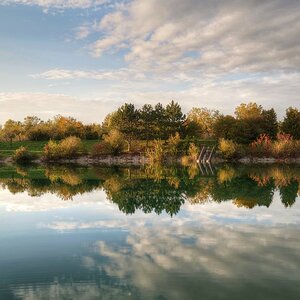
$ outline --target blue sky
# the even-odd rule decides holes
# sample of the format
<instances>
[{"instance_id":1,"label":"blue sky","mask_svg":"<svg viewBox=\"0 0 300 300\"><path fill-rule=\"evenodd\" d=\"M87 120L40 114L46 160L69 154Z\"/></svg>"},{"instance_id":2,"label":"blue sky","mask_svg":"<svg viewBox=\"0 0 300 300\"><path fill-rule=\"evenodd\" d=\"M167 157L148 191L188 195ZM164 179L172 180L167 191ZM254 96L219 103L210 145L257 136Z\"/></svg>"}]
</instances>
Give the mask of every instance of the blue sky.
<instances>
[{"instance_id":1,"label":"blue sky","mask_svg":"<svg viewBox=\"0 0 300 300\"><path fill-rule=\"evenodd\" d=\"M279 116L284 115L284 109L289 106L299 107L300 78L299 74L300 58L300 44L298 35L300 31L300 3L296 0L257 1L251 0L246 3L232 0L227 1L181 0L44 0L0 0L0 124L9 118L21 119L28 115L37 115L46 119L58 114L71 115L87 122L101 122L105 115L126 101L140 106L144 103L168 102L173 99L181 104L185 112L194 107L216 108L225 113L232 113L237 105L242 102L255 101L267 107L274 106Z\"/></svg>"}]
</instances>

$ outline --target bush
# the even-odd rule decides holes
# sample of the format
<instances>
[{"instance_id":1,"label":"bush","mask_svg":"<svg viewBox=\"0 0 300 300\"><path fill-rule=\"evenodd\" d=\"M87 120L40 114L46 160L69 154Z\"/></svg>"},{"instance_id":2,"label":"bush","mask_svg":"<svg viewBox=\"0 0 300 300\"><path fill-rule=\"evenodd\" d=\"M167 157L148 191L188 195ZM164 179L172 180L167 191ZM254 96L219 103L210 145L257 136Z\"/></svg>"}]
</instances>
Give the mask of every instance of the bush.
<instances>
[{"instance_id":1,"label":"bush","mask_svg":"<svg viewBox=\"0 0 300 300\"><path fill-rule=\"evenodd\" d=\"M273 144L272 147L272 153L273 157L278 158L289 158L296 157L300 155L300 141L296 140L293 140L292 136L288 134L278 134L277 139Z\"/></svg>"},{"instance_id":2,"label":"bush","mask_svg":"<svg viewBox=\"0 0 300 300\"><path fill-rule=\"evenodd\" d=\"M197 161L197 160L199 153L199 148L193 143L191 143L188 150L188 155L193 161Z\"/></svg>"},{"instance_id":3,"label":"bush","mask_svg":"<svg viewBox=\"0 0 300 300\"><path fill-rule=\"evenodd\" d=\"M44 150L44 154L45 158L51 160L51 159L55 159L62 158L62 156L60 144L54 141L51 140L45 145Z\"/></svg>"},{"instance_id":4,"label":"bush","mask_svg":"<svg viewBox=\"0 0 300 300\"><path fill-rule=\"evenodd\" d=\"M183 156L181 160L182 164L185 166L187 166L196 162L199 154L199 148L193 143L191 143L188 150L188 155Z\"/></svg>"},{"instance_id":5,"label":"bush","mask_svg":"<svg viewBox=\"0 0 300 300\"><path fill-rule=\"evenodd\" d=\"M83 145L81 139L76 137L70 137L63 139L60 143L50 140L48 143L44 148L44 154L46 159L48 160L52 160L63 159L63 158L68 159L74 158L79 156L84 152L83 149Z\"/></svg>"},{"instance_id":6,"label":"bush","mask_svg":"<svg viewBox=\"0 0 300 300\"><path fill-rule=\"evenodd\" d=\"M219 140L219 149L221 153L224 158L229 159L235 158L239 156L239 145L231 140L227 140L222 138L222 139Z\"/></svg>"},{"instance_id":7,"label":"bush","mask_svg":"<svg viewBox=\"0 0 300 300\"><path fill-rule=\"evenodd\" d=\"M22 146L16 150L14 156L13 155L13 160L17 163L22 164L31 162L33 159L33 157L30 153L25 147Z\"/></svg>"},{"instance_id":8,"label":"bush","mask_svg":"<svg viewBox=\"0 0 300 300\"><path fill-rule=\"evenodd\" d=\"M117 130L113 129L108 134L104 136L104 141L107 145L108 151L109 149L110 154L117 155L121 153L124 147L124 138L121 132Z\"/></svg>"},{"instance_id":9,"label":"bush","mask_svg":"<svg viewBox=\"0 0 300 300\"><path fill-rule=\"evenodd\" d=\"M60 146L62 154L64 158L73 158L77 157L84 152L83 149L84 149L83 146L81 139L77 137L72 136L64 139L60 142Z\"/></svg>"},{"instance_id":10,"label":"bush","mask_svg":"<svg viewBox=\"0 0 300 300\"><path fill-rule=\"evenodd\" d=\"M178 148L180 141L180 136L178 132L177 131L175 135L171 135L167 141L167 146L166 144L168 154L173 158L177 156L178 152Z\"/></svg>"},{"instance_id":11,"label":"bush","mask_svg":"<svg viewBox=\"0 0 300 300\"><path fill-rule=\"evenodd\" d=\"M277 134L277 141L273 141L266 135L261 135L255 142L251 143L249 152L252 156L257 157L266 157L283 158L281 159L297 157L300 155L300 141L294 140L291 135L287 134Z\"/></svg>"},{"instance_id":12,"label":"bush","mask_svg":"<svg viewBox=\"0 0 300 300\"><path fill-rule=\"evenodd\" d=\"M272 156L272 142L271 138L267 135L265 134L261 134L258 139L250 144L250 153L252 156L259 157L268 157Z\"/></svg>"},{"instance_id":13,"label":"bush","mask_svg":"<svg viewBox=\"0 0 300 300\"><path fill-rule=\"evenodd\" d=\"M108 134L104 136L104 140L103 141L98 143L94 146L92 151L92 155L97 157L98 156L111 154L114 155L119 155L122 151L124 147L124 140L123 136L120 131L113 129Z\"/></svg>"},{"instance_id":14,"label":"bush","mask_svg":"<svg viewBox=\"0 0 300 300\"><path fill-rule=\"evenodd\" d=\"M151 164L156 163L161 163L165 158L165 151L163 142L160 140L155 140L153 144L153 148L149 149L146 150L146 155L148 158Z\"/></svg>"},{"instance_id":15,"label":"bush","mask_svg":"<svg viewBox=\"0 0 300 300\"><path fill-rule=\"evenodd\" d=\"M97 157L103 155L111 154L110 153L110 151L108 146L106 142L102 141L103 142L100 142L94 145L93 149L92 150L92 156Z\"/></svg>"}]
</instances>

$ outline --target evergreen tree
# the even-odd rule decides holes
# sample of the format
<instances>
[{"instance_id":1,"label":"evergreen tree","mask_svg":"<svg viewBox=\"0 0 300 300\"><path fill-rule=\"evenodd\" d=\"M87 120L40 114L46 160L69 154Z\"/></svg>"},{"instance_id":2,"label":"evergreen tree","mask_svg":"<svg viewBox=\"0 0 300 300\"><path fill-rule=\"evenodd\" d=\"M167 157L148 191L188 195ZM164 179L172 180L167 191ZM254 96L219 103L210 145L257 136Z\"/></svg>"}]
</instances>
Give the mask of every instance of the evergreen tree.
<instances>
[{"instance_id":1,"label":"evergreen tree","mask_svg":"<svg viewBox=\"0 0 300 300\"><path fill-rule=\"evenodd\" d=\"M281 130L285 133L292 135L294 139L300 139L300 112L298 109L290 107L286 111L286 115L281 125Z\"/></svg>"}]
</instances>

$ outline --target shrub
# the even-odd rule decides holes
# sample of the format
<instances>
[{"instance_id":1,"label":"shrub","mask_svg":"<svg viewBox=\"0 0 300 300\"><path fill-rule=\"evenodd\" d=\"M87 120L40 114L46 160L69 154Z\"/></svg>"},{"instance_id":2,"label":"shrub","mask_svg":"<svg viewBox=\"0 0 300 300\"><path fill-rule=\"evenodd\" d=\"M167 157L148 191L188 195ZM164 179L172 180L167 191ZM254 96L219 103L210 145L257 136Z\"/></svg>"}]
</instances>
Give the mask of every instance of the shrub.
<instances>
[{"instance_id":1,"label":"shrub","mask_svg":"<svg viewBox=\"0 0 300 300\"><path fill-rule=\"evenodd\" d=\"M181 160L182 164L185 166L187 166L196 162L199 154L199 148L193 143L191 143L188 150L188 155L183 156Z\"/></svg>"},{"instance_id":2,"label":"shrub","mask_svg":"<svg viewBox=\"0 0 300 300\"><path fill-rule=\"evenodd\" d=\"M13 159L16 163L20 163L20 164L24 163L28 163L32 161L33 157L30 153L25 147L22 146L16 150L14 156L13 155Z\"/></svg>"},{"instance_id":3,"label":"shrub","mask_svg":"<svg viewBox=\"0 0 300 300\"><path fill-rule=\"evenodd\" d=\"M51 140L45 145L44 150L44 154L45 158L51 160L51 159L55 159L62 158L62 156L60 144L54 141Z\"/></svg>"},{"instance_id":4,"label":"shrub","mask_svg":"<svg viewBox=\"0 0 300 300\"><path fill-rule=\"evenodd\" d=\"M277 134L277 141L273 141L265 134L260 136L257 140L250 144L249 151L252 156L261 157L268 157L281 158L283 159L296 157L300 155L300 141L296 140L293 140L292 136L288 134Z\"/></svg>"},{"instance_id":5,"label":"shrub","mask_svg":"<svg viewBox=\"0 0 300 300\"><path fill-rule=\"evenodd\" d=\"M171 135L167 141L167 150L168 154L172 157L176 157L178 153L178 148L180 141L180 136L178 132L177 131L175 135Z\"/></svg>"},{"instance_id":6,"label":"shrub","mask_svg":"<svg viewBox=\"0 0 300 300\"><path fill-rule=\"evenodd\" d=\"M276 158L289 158L296 157L300 155L300 141L296 140L293 140L292 136L288 134L278 134L277 139L273 144L272 151L273 156Z\"/></svg>"},{"instance_id":7,"label":"shrub","mask_svg":"<svg viewBox=\"0 0 300 300\"><path fill-rule=\"evenodd\" d=\"M119 155L122 151L124 148L124 139L122 134L120 131L113 129L106 135L104 135L104 140L98 143L94 146L92 151L92 155L97 157L98 156L111 154L114 155Z\"/></svg>"},{"instance_id":8,"label":"shrub","mask_svg":"<svg viewBox=\"0 0 300 300\"><path fill-rule=\"evenodd\" d=\"M227 140L222 138L219 140L219 149L223 157L227 159L235 158L239 156L239 145L231 140Z\"/></svg>"},{"instance_id":9,"label":"shrub","mask_svg":"<svg viewBox=\"0 0 300 300\"><path fill-rule=\"evenodd\" d=\"M250 153L252 156L259 157L268 157L272 156L272 142L271 138L267 135L265 134L261 134L256 141L252 142L250 145Z\"/></svg>"},{"instance_id":10,"label":"shrub","mask_svg":"<svg viewBox=\"0 0 300 300\"><path fill-rule=\"evenodd\" d=\"M108 145L103 141L100 142L94 145L93 149L92 150L92 156L97 157L103 155L110 154L110 151Z\"/></svg>"},{"instance_id":11,"label":"shrub","mask_svg":"<svg viewBox=\"0 0 300 300\"><path fill-rule=\"evenodd\" d=\"M191 143L188 150L188 156L194 161L196 161L198 157L199 153L199 148L193 143Z\"/></svg>"},{"instance_id":12,"label":"shrub","mask_svg":"<svg viewBox=\"0 0 300 300\"><path fill-rule=\"evenodd\" d=\"M81 154L83 153L83 145L81 139L77 137L72 136L64 139L60 142L60 146L62 154L64 158L72 158L77 157Z\"/></svg>"},{"instance_id":13,"label":"shrub","mask_svg":"<svg viewBox=\"0 0 300 300\"><path fill-rule=\"evenodd\" d=\"M156 163L161 163L165 158L165 151L163 143L161 140L155 140L153 144L153 148L149 149L146 150L146 155L148 158L151 164Z\"/></svg>"},{"instance_id":14,"label":"shrub","mask_svg":"<svg viewBox=\"0 0 300 300\"><path fill-rule=\"evenodd\" d=\"M49 160L55 160L64 158L69 159L74 158L80 156L83 152L83 146L80 138L74 137L70 137L63 139L60 143L50 140L48 143L44 148L44 154L46 159Z\"/></svg>"},{"instance_id":15,"label":"shrub","mask_svg":"<svg viewBox=\"0 0 300 300\"><path fill-rule=\"evenodd\" d=\"M124 138L121 132L115 129L112 129L108 134L104 136L104 141L110 153L110 154L117 155L121 153L124 147Z\"/></svg>"}]
</instances>

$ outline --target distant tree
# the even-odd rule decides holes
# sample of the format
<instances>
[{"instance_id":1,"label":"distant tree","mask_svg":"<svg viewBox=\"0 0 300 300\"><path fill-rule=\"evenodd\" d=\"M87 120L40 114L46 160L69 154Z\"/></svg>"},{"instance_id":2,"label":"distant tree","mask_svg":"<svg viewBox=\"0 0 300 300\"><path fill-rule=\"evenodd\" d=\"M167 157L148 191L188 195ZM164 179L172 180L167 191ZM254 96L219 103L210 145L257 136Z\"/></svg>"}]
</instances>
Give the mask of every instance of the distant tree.
<instances>
[{"instance_id":1,"label":"distant tree","mask_svg":"<svg viewBox=\"0 0 300 300\"><path fill-rule=\"evenodd\" d=\"M262 134L266 134L272 139L276 139L276 137L278 133L278 126L277 116L275 111L273 108L269 110L263 110L261 116L262 116L261 121L261 132Z\"/></svg>"},{"instance_id":2,"label":"distant tree","mask_svg":"<svg viewBox=\"0 0 300 300\"><path fill-rule=\"evenodd\" d=\"M278 132L278 126L277 117L274 109L264 110L262 106L252 102L247 104L242 104L237 107L235 111L237 122L235 126L234 140L239 143L248 144L257 139L261 134L265 134L269 135L273 139L275 139Z\"/></svg>"},{"instance_id":3,"label":"distant tree","mask_svg":"<svg viewBox=\"0 0 300 300\"><path fill-rule=\"evenodd\" d=\"M255 119L260 118L262 114L263 108L262 106L255 103L253 102L251 102L247 104L243 103L237 107L236 106L235 112L236 118L242 120L251 119Z\"/></svg>"},{"instance_id":4,"label":"distant tree","mask_svg":"<svg viewBox=\"0 0 300 300\"><path fill-rule=\"evenodd\" d=\"M98 139L101 135L102 134L102 130L101 125L93 123L94 124L84 125L84 135L85 139L90 140L94 140Z\"/></svg>"},{"instance_id":5,"label":"distant tree","mask_svg":"<svg viewBox=\"0 0 300 300\"><path fill-rule=\"evenodd\" d=\"M24 120L23 125L26 132L26 133L32 129L37 126L41 123L41 119L35 116L28 116L24 118Z\"/></svg>"},{"instance_id":6,"label":"distant tree","mask_svg":"<svg viewBox=\"0 0 300 300\"><path fill-rule=\"evenodd\" d=\"M175 134L176 132L181 133L183 132L183 127L185 119L185 115L182 112L180 105L172 100L166 107L165 111L166 119L166 125L165 129L168 136Z\"/></svg>"},{"instance_id":7,"label":"distant tree","mask_svg":"<svg viewBox=\"0 0 300 300\"><path fill-rule=\"evenodd\" d=\"M13 141L13 140L17 138L20 140L21 137L24 131L23 128L22 123L18 121L15 121L10 119L4 124L3 129L3 137L10 142L11 146Z\"/></svg>"},{"instance_id":8,"label":"distant tree","mask_svg":"<svg viewBox=\"0 0 300 300\"><path fill-rule=\"evenodd\" d=\"M214 125L220 115L219 111L217 110L213 110L206 108L192 108L192 109L188 114L187 118L187 122L194 122L198 125L199 129L199 136L200 134L207 138L208 137L212 137L214 133Z\"/></svg>"},{"instance_id":9,"label":"distant tree","mask_svg":"<svg viewBox=\"0 0 300 300\"><path fill-rule=\"evenodd\" d=\"M31 127L28 131L26 131L27 138L32 141L39 141L48 140L52 138L55 138L55 130L53 130L53 125L51 121L43 122L42 120L40 123L36 125Z\"/></svg>"},{"instance_id":10,"label":"distant tree","mask_svg":"<svg viewBox=\"0 0 300 300\"><path fill-rule=\"evenodd\" d=\"M71 136L82 138L84 137L84 126L82 122L78 121L74 118L70 117L65 117L63 116L59 115L54 118L53 123L53 134L55 139L60 139L65 138Z\"/></svg>"},{"instance_id":11,"label":"distant tree","mask_svg":"<svg viewBox=\"0 0 300 300\"><path fill-rule=\"evenodd\" d=\"M45 123L39 118L35 116L28 116L24 118L23 126L25 131L26 138L29 140L33 141L44 140L48 140L51 138L51 134L53 133L51 122L49 121Z\"/></svg>"},{"instance_id":12,"label":"distant tree","mask_svg":"<svg viewBox=\"0 0 300 300\"><path fill-rule=\"evenodd\" d=\"M111 115L109 122L110 122L110 127L111 127L120 131L124 136L128 145L128 151L131 151L131 147L132 141L138 137L138 132L139 113L138 111L133 104L128 104L126 103L118 109L115 113Z\"/></svg>"},{"instance_id":13,"label":"distant tree","mask_svg":"<svg viewBox=\"0 0 300 300\"><path fill-rule=\"evenodd\" d=\"M286 110L286 114L283 121L281 125L281 130L285 133L292 135L294 139L300 139L300 112L297 108L293 108L291 107Z\"/></svg>"},{"instance_id":14,"label":"distant tree","mask_svg":"<svg viewBox=\"0 0 300 300\"><path fill-rule=\"evenodd\" d=\"M194 121L195 120L186 119L186 120L184 123L184 130L183 137L188 138L199 138L203 137L203 129L198 122Z\"/></svg>"},{"instance_id":15,"label":"distant tree","mask_svg":"<svg viewBox=\"0 0 300 300\"><path fill-rule=\"evenodd\" d=\"M165 128L166 122L166 113L165 109L161 103L159 103L155 105L154 110L154 135L155 139L165 139L168 137L166 127Z\"/></svg>"},{"instance_id":16,"label":"distant tree","mask_svg":"<svg viewBox=\"0 0 300 300\"><path fill-rule=\"evenodd\" d=\"M140 137L148 142L150 140L154 138L155 138L155 132L154 134L155 126L155 111L151 104L146 104L139 110L140 120L139 125Z\"/></svg>"},{"instance_id":17,"label":"distant tree","mask_svg":"<svg viewBox=\"0 0 300 300\"><path fill-rule=\"evenodd\" d=\"M220 115L222 116L219 116L214 124L213 129L215 137L230 140L235 140L235 135L237 130L238 124L237 126L238 121L232 116L228 115L224 116L225 115Z\"/></svg>"}]
</instances>

